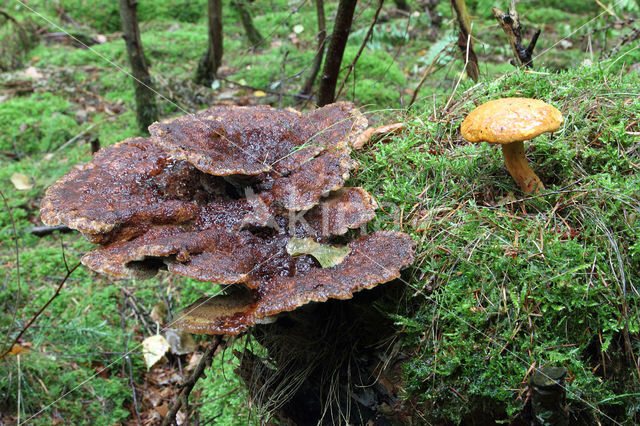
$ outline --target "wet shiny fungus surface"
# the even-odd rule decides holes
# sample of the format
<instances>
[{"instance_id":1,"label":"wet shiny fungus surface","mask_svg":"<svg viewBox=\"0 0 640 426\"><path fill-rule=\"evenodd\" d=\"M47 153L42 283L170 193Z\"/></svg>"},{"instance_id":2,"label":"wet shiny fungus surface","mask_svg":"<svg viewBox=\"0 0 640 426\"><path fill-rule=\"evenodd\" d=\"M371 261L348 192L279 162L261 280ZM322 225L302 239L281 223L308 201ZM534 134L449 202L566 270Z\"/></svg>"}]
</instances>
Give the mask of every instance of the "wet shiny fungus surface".
<instances>
[{"instance_id":1,"label":"wet shiny fungus surface","mask_svg":"<svg viewBox=\"0 0 640 426\"><path fill-rule=\"evenodd\" d=\"M220 191L216 189L219 185L220 178L203 174L188 163L171 158L148 138L136 138L126 140L99 152L91 162L78 169L73 169L48 189L41 205L41 218L46 225L65 224L84 233L92 242L107 243L114 239L130 238L140 234L153 225L181 223L192 219L199 210L199 205L219 196Z\"/></svg>"},{"instance_id":2,"label":"wet shiny fungus surface","mask_svg":"<svg viewBox=\"0 0 640 426\"><path fill-rule=\"evenodd\" d=\"M233 306L232 312L220 309L217 298L201 299L178 314L177 326L193 333L218 334L237 334L271 316L283 312L290 311L310 302L323 302L330 298L350 299L356 291L371 288L378 284L390 281L400 276L400 270L413 262L415 244L407 234L387 231L380 231L360 238L350 243L351 253L342 263L332 268L313 267L293 276L276 276L261 283L253 297L248 299L243 294L224 296L224 304Z\"/></svg>"},{"instance_id":3,"label":"wet shiny fungus surface","mask_svg":"<svg viewBox=\"0 0 640 426\"><path fill-rule=\"evenodd\" d=\"M288 174L328 147L347 145L354 127L360 132L366 127L366 121L352 105L347 103L336 103L303 115L290 110L280 110L265 106L250 107L230 106L218 106L197 114L180 117L166 123L155 123L150 126L150 132L160 145L177 158L186 160L202 171L215 175L254 175L273 170L281 174Z\"/></svg>"},{"instance_id":4,"label":"wet shiny fungus surface","mask_svg":"<svg viewBox=\"0 0 640 426\"><path fill-rule=\"evenodd\" d=\"M366 129L367 120L352 104L344 102L329 105L305 114L268 107L215 107L203 112L152 125L150 129L152 137L128 139L99 152L92 161L69 172L48 190L41 204L41 219L48 225L65 224L82 232L92 241L102 245L83 256L83 263L94 270L118 278L148 278L163 270L236 289L229 294L204 299L184 310L178 326L196 333L236 334L280 312L292 310L306 303L323 301L329 298L348 299L356 292L399 277L399 271L413 261L414 242L404 233L381 231L349 242L350 254L337 266L323 269L312 255L290 255L286 247L291 238L309 238L320 244L335 245L337 237L362 226L372 219L378 204L365 189L342 187L356 163L350 156L352 143Z\"/></svg>"}]
</instances>

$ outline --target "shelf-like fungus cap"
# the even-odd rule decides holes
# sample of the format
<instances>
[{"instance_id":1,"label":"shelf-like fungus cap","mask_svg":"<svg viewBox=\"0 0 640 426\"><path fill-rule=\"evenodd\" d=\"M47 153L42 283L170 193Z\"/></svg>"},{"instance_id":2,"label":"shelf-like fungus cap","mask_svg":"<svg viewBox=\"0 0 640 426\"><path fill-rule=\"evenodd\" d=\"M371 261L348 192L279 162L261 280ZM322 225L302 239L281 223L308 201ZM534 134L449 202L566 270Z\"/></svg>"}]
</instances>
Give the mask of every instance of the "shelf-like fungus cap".
<instances>
[{"instance_id":1,"label":"shelf-like fungus cap","mask_svg":"<svg viewBox=\"0 0 640 426\"><path fill-rule=\"evenodd\" d=\"M293 310L310 302L323 302L329 299L350 299L356 291L371 288L399 277L401 269L413 263L415 244L407 234L388 231L378 231L349 243L350 253L342 263L330 268L323 268L316 266L305 267L291 275L276 275L263 280L256 291L250 293L240 292L225 296L200 299L177 314L177 319L172 326L197 334L237 334L273 315Z\"/></svg>"},{"instance_id":2,"label":"shelf-like fungus cap","mask_svg":"<svg viewBox=\"0 0 640 426\"><path fill-rule=\"evenodd\" d=\"M196 114L179 117L168 122L151 124L149 131L156 141L174 157L185 160L204 172L214 175L255 175L273 170L281 174L288 174L327 148L349 147L350 141L364 131L368 121L351 103L342 102L331 104L305 114L287 109L276 109L266 106L251 107L219 106Z\"/></svg>"},{"instance_id":3,"label":"shelf-like fungus cap","mask_svg":"<svg viewBox=\"0 0 640 426\"><path fill-rule=\"evenodd\" d=\"M80 231L93 242L104 244L117 239L126 239L142 234L152 226L183 223L192 219L196 216L201 206L221 196L220 185L222 178L204 174L188 163L172 158L149 138L132 138L113 145L97 153L93 160L79 168L74 168L48 189L41 203L40 215L44 224L52 226L63 224Z\"/></svg>"},{"instance_id":4,"label":"shelf-like fungus cap","mask_svg":"<svg viewBox=\"0 0 640 426\"><path fill-rule=\"evenodd\" d=\"M463 122L461 126L462 137L471 142L486 142L500 144L505 144L532 139L543 133L557 130L563 122L562 114L558 109L540 100L525 98L514 97L494 100L484 103L472 111Z\"/></svg>"}]
</instances>

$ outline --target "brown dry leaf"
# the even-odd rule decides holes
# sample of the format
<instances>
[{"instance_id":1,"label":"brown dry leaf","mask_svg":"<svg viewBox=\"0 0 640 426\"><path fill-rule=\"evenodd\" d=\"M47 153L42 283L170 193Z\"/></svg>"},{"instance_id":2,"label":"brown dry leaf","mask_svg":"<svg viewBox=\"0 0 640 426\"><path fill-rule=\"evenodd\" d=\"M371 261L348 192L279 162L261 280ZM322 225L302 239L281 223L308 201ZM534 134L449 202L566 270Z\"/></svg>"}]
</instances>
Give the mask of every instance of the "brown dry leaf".
<instances>
[{"instance_id":1,"label":"brown dry leaf","mask_svg":"<svg viewBox=\"0 0 640 426\"><path fill-rule=\"evenodd\" d=\"M17 190L28 190L32 189L34 185L32 178L24 174L20 173L14 173L10 179L12 183Z\"/></svg>"},{"instance_id":2,"label":"brown dry leaf","mask_svg":"<svg viewBox=\"0 0 640 426\"><path fill-rule=\"evenodd\" d=\"M353 149L360 149L371 140L377 140L382 139L391 135L399 133L403 131L406 127L405 123L400 122L392 124L385 125L374 128L370 128L365 131L352 141L352 145L351 145Z\"/></svg>"},{"instance_id":3,"label":"brown dry leaf","mask_svg":"<svg viewBox=\"0 0 640 426\"><path fill-rule=\"evenodd\" d=\"M155 321L160 324L162 324L166 321L168 312L167 306L164 301L159 301L152 309L150 315L151 319Z\"/></svg>"},{"instance_id":4,"label":"brown dry leaf","mask_svg":"<svg viewBox=\"0 0 640 426\"><path fill-rule=\"evenodd\" d=\"M203 354L201 353L193 353L191 356L187 365L184 369L189 372L195 369L195 368L198 364L202 358Z\"/></svg>"}]
</instances>

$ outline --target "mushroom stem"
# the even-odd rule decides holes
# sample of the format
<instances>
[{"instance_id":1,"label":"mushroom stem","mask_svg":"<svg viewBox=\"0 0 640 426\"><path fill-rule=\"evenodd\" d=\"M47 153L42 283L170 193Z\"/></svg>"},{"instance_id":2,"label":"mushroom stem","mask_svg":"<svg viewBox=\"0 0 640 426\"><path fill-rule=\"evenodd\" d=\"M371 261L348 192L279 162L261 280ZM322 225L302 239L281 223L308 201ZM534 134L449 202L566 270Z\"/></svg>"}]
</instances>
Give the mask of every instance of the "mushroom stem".
<instances>
[{"instance_id":1,"label":"mushroom stem","mask_svg":"<svg viewBox=\"0 0 640 426\"><path fill-rule=\"evenodd\" d=\"M522 141L501 145L506 166L509 172L519 185L522 191L526 193L538 193L544 189L544 185L529 165L524 152L524 144Z\"/></svg>"}]
</instances>

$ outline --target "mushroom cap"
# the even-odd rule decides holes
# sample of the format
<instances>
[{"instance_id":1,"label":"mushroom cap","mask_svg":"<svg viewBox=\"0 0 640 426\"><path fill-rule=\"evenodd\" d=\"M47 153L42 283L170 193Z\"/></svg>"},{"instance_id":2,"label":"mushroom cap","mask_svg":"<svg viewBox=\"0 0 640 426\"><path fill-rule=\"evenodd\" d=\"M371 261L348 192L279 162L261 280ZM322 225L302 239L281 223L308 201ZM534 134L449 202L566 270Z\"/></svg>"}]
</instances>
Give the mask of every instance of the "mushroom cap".
<instances>
[{"instance_id":1,"label":"mushroom cap","mask_svg":"<svg viewBox=\"0 0 640 426\"><path fill-rule=\"evenodd\" d=\"M513 97L494 100L484 103L472 111L461 124L461 135L467 140L473 142L485 142L501 144L507 144L532 139L543 133L557 130L563 122L562 114L558 109L540 100L534 99Z\"/></svg>"}]
</instances>

